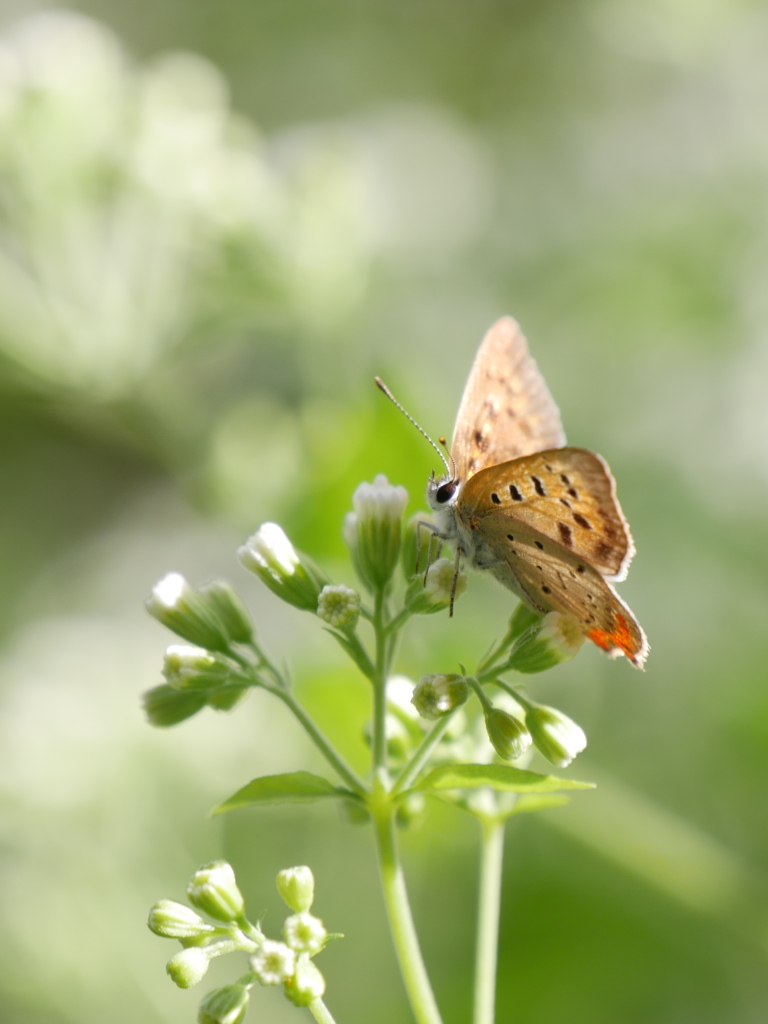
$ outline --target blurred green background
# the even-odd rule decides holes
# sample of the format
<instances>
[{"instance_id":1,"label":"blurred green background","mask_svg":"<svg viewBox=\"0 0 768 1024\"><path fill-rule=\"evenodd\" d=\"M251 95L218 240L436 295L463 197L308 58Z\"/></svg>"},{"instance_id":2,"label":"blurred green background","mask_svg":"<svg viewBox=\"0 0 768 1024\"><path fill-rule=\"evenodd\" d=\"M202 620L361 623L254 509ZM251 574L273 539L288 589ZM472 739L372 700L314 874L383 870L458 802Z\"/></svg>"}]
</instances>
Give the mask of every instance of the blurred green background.
<instances>
[{"instance_id":1,"label":"blurred green background","mask_svg":"<svg viewBox=\"0 0 768 1024\"><path fill-rule=\"evenodd\" d=\"M166 634L143 613L142 598L168 569L199 582L222 574L242 589L275 659L291 658L301 696L358 767L365 757L359 733L368 695L315 621L279 603L236 565L234 548L265 519L276 519L340 581L352 583L339 532L356 483L382 472L408 488L415 511L435 457L371 384L378 372L431 433L450 433L461 388L483 330L503 312L519 318L561 409L570 441L609 458L639 551L622 593L646 629L653 649L644 676L592 649L533 683L534 696L563 708L585 727L591 744L568 773L600 784L565 808L515 819L508 831L497 1020L605 1024L751 1024L768 1018L768 605L765 527L768 510L768 107L768 7L749 0L478 0L234 2L92 0L67 9L3 0L0 9L0 503L2 674L0 693L0 1020L15 1024L192 1022L203 990L176 991L162 969L176 947L147 932L146 909L161 895L179 899L194 867L218 855L230 858L268 931L283 920L272 880L280 867L309 862L317 873L317 913L346 937L322 957L337 1020L389 1024L410 1019L388 941L369 834L325 807L207 817L210 808L256 774L321 766L283 710L256 693L233 716L209 712L164 733L141 720L139 692L157 683ZM469 1020L477 834L465 816L434 808L422 828L402 836L418 924L446 1024ZM471 663L504 628L512 598L477 576L452 619L432 616L412 627L400 667L412 676ZM301 1012L267 989L254 994L253 1020L290 1021ZM238 969L222 963L213 984L233 979Z\"/></svg>"}]
</instances>

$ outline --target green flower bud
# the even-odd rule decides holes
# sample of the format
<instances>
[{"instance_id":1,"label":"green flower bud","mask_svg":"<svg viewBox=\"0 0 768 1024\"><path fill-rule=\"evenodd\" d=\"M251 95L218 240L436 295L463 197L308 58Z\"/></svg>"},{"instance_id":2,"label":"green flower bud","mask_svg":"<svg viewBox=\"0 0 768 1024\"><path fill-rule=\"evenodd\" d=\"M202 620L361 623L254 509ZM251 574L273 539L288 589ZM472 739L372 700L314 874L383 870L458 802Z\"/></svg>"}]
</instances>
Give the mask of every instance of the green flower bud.
<instances>
[{"instance_id":1,"label":"green flower bud","mask_svg":"<svg viewBox=\"0 0 768 1024\"><path fill-rule=\"evenodd\" d=\"M217 711L230 711L244 696L248 692L249 686L235 683L227 683L213 690L206 691L205 700L206 705Z\"/></svg>"},{"instance_id":2,"label":"green flower bud","mask_svg":"<svg viewBox=\"0 0 768 1024\"><path fill-rule=\"evenodd\" d=\"M204 585L199 588L201 594L207 601L224 626L230 640L239 643L249 643L253 637L253 628L250 616L244 603L233 587L224 581L217 580Z\"/></svg>"},{"instance_id":3,"label":"green flower bud","mask_svg":"<svg viewBox=\"0 0 768 1024\"><path fill-rule=\"evenodd\" d=\"M284 991L289 1000L298 1006L307 1006L324 995L326 986L324 977L309 957L299 957L294 976L284 983Z\"/></svg>"},{"instance_id":4,"label":"green flower bud","mask_svg":"<svg viewBox=\"0 0 768 1024\"><path fill-rule=\"evenodd\" d=\"M532 673L544 671L562 662L573 658L580 648L585 638L578 623L569 617L558 612L550 612L539 622L533 624L515 641L506 667L522 673Z\"/></svg>"},{"instance_id":5,"label":"green flower bud","mask_svg":"<svg viewBox=\"0 0 768 1024\"><path fill-rule=\"evenodd\" d=\"M181 637L205 649L223 651L228 649L229 641L223 624L211 605L199 592L195 590L181 574L173 572L168 574L156 584L146 604L147 609L151 615Z\"/></svg>"},{"instance_id":6,"label":"green flower bud","mask_svg":"<svg viewBox=\"0 0 768 1024\"><path fill-rule=\"evenodd\" d=\"M559 767L566 767L587 745L587 738L583 730L571 719L556 709L541 705L533 705L526 712L525 720L535 746L547 760Z\"/></svg>"},{"instance_id":7,"label":"green flower bud","mask_svg":"<svg viewBox=\"0 0 768 1024\"><path fill-rule=\"evenodd\" d=\"M144 710L151 725L157 727L169 727L177 724L192 716L202 709L206 703L206 696L204 692L190 691L180 691L164 683L147 691L142 696Z\"/></svg>"},{"instance_id":8,"label":"green flower bud","mask_svg":"<svg viewBox=\"0 0 768 1024\"><path fill-rule=\"evenodd\" d=\"M499 708L492 708L485 712L485 723L488 736L498 755L505 760L514 760L522 756L531 745L531 735L521 721Z\"/></svg>"},{"instance_id":9,"label":"green flower bud","mask_svg":"<svg viewBox=\"0 0 768 1024\"><path fill-rule=\"evenodd\" d=\"M424 511L415 514L407 521L403 533L400 561L402 570L406 579L423 574L427 566L430 539L433 535L433 531L429 527L433 525L433 516L429 513Z\"/></svg>"},{"instance_id":10,"label":"green flower bud","mask_svg":"<svg viewBox=\"0 0 768 1024\"><path fill-rule=\"evenodd\" d=\"M210 957L204 949L199 947L189 947L178 952L166 965L166 970L171 979L178 987L186 989L198 984L206 974L210 964Z\"/></svg>"},{"instance_id":11,"label":"green flower bud","mask_svg":"<svg viewBox=\"0 0 768 1024\"><path fill-rule=\"evenodd\" d=\"M287 945L297 952L316 953L322 948L327 937L327 932L321 920L305 911L288 917L284 923L283 932Z\"/></svg>"},{"instance_id":12,"label":"green flower bud","mask_svg":"<svg viewBox=\"0 0 768 1024\"><path fill-rule=\"evenodd\" d=\"M248 990L242 985L236 984L214 990L207 995L201 1003L198 1012L198 1024L239 1024L245 1016L249 1000Z\"/></svg>"},{"instance_id":13,"label":"green flower bud","mask_svg":"<svg viewBox=\"0 0 768 1024\"><path fill-rule=\"evenodd\" d=\"M431 614L450 607L455 576L456 585L454 601L467 589L467 575L461 571L456 577L454 560L442 558L434 562L427 571L426 582L420 576L411 578L406 592L405 601L406 608L413 614Z\"/></svg>"},{"instance_id":14,"label":"green flower bud","mask_svg":"<svg viewBox=\"0 0 768 1024\"><path fill-rule=\"evenodd\" d=\"M349 547L358 576L368 589L374 591L383 589L389 581L397 564L401 541L402 518L408 499L406 488L391 485L383 474L378 474L372 483L361 483L353 494L354 511L346 516L344 524L344 536Z\"/></svg>"},{"instance_id":15,"label":"green flower bud","mask_svg":"<svg viewBox=\"0 0 768 1024\"><path fill-rule=\"evenodd\" d=\"M306 866L299 866L281 870L277 876L277 888L283 900L290 909L297 913L307 911L311 908L314 897L314 878L311 869Z\"/></svg>"},{"instance_id":16,"label":"green flower bud","mask_svg":"<svg viewBox=\"0 0 768 1024\"><path fill-rule=\"evenodd\" d=\"M148 928L158 936L179 939L195 938L215 931L214 927L206 922L196 911L187 906L168 899L163 899L156 902L151 908L148 920Z\"/></svg>"},{"instance_id":17,"label":"green flower bud","mask_svg":"<svg viewBox=\"0 0 768 1024\"><path fill-rule=\"evenodd\" d=\"M318 617L335 628L352 632L357 622L360 611L360 595L352 589L343 585L326 585L322 590L318 599L317 611Z\"/></svg>"},{"instance_id":18,"label":"green flower bud","mask_svg":"<svg viewBox=\"0 0 768 1024\"><path fill-rule=\"evenodd\" d=\"M195 689L206 689L222 685L233 675L232 666L221 657L200 647L185 645L170 645L165 654L163 673L169 685L178 690Z\"/></svg>"},{"instance_id":19,"label":"green flower bud","mask_svg":"<svg viewBox=\"0 0 768 1024\"><path fill-rule=\"evenodd\" d=\"M296 953L284 943L271 940L264 940L259 948L249 959L251 969L263 985L282 984L294 975L296 965Z\"/></svg>"},{"instance_id":20,"label":"green flower bud","mask_svg":"<svg viewBox=\"0 0 768 1024\"><path fill-rule=\"evenodd\" d=\"M316 611L320 592L328 581L322 573L304 555L299 555L280 526L274 523L266 523L237 550L238 559L245 568L254 573L275 593L285 601L303 610Z\"/></svg>"},{"instance_id":21,"label":"green flower bud","mask_svg":"<svg viewBox=\"0 0 768 1024\"><path fill-rule=\"evenodd\" d=\"M422 717L432 720L437 720L465 703L469 695L469 686L464 676L454 674L432 674L422 676L415 688L412 697L412 703Z\"/></svg>"},{"instance_id":22,"label":"green flower bud","mask_svg":"<svg viewBox=\"0 0 768 1024\"><path fill-rule=\"evenodd\" d=\"M233 868L225 861L214 861L201 867L196 871L187 888L187 896L192 904L215 920L226 922L233 920L241 916L244 910L244 902L243 897L237 885Z\"/></svg>"}]
</instances>

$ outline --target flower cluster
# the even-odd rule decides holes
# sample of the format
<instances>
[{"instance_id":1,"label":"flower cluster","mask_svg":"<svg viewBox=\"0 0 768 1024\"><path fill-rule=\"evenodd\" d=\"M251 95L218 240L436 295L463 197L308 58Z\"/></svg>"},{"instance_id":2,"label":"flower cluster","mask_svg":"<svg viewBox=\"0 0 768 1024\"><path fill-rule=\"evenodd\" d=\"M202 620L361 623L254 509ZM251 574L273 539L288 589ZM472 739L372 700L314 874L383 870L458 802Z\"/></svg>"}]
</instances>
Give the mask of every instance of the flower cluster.
<instances>
[{"instance_id":1,"label":"flower cluster","mask_svg":"<svg viewBox=\"0 0 768 1024\"><path fill-rule=\"evenodd\" d=\"M148 926L158 936L179 940L183 948L167 963L167 973L180 988L190 988L203 980L213 958L229 953L242 952L248 953L250 972L235 983L212 991L201 1002L197 1021L207 1024L233 1024L242 1020L248 1006L251 988L257 982L263 985L283 985L286 997L296 1005L306 1006L321 998L325 990L325 980L311 959L338 935L330 936L320 919L309 913L315 895L312 871L306 865L280 871L277 880L278 890L286 905L294 912L286 918L283 927L283 941L267 938L258 926L251 923L245 916L245 904L231 867L227 862L218 861L203 866L194 874L187 888L187 896L194 909L170 900L160 900L151 908ZM216 923L212 924L196 911L202 911Z\"/></svg>"}]
</instances>

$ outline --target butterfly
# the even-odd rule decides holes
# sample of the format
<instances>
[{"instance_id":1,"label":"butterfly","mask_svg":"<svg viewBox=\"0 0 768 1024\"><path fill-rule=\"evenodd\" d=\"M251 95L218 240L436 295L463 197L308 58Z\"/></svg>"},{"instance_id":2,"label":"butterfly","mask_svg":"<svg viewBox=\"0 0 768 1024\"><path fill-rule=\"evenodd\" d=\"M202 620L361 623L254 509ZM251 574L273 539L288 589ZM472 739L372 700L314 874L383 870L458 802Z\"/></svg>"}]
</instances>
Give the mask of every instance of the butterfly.
<instances>
[{"instance_id":1,"label":"butterfly","mask_svg":"<svg viewBox=\"0 0 768 1024\"><path fill-rule=\"evenodd\" d=\"M625 578L635 550L629 527L619 504L614 480L604 458L585 449L567 447L559 412L515 319L505 316L492 325L480 344L462 396L450 450L451 466L441 454L448 473L428 480L426 495L438 537L456 550L457 568L462 558L473 568L487 571L537 613L559 612L577 623L582 634L613 657L625 655L634 666L642 668L649 649L644 633L629 608L619 599L612 584Z\"/></svg>"}]
</instances>

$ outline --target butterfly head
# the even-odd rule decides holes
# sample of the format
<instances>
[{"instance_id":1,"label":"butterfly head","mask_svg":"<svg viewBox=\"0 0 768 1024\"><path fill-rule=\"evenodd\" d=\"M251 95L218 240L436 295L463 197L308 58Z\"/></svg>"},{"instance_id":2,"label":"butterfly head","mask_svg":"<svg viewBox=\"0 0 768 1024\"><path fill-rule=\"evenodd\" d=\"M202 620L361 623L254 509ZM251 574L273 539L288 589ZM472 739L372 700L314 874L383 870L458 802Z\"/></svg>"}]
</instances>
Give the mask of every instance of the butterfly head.
<instances>
[{"instance_id":1,"label":"butterfly head","mask_svg":"<svg viewBox=\"0 0 768 1024\"><path fill-rule=\"evenodd\" d=\"M460 482L457 478L455 472L449 472L437 478L433 471L427 483L426 492L426 500L431 510L436 513L455 506L460 489Z\"/></svg>"}]
</instances>

